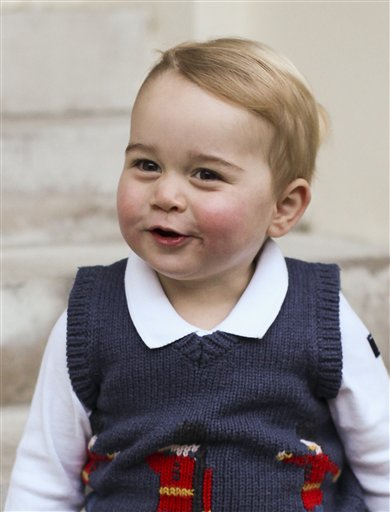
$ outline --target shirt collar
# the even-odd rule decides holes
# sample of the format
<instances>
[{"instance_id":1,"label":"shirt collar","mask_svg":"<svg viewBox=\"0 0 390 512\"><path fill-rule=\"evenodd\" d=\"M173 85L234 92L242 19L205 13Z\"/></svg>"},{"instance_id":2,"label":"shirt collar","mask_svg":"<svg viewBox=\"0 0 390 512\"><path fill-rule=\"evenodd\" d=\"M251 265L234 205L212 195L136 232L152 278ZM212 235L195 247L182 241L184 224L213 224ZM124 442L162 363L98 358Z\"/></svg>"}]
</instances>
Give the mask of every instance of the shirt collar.
<instances>
[{"instance_id":1,"label":"shirt collar","mask_svg":"<svg viewBox=\"0 0 390 512\"><path fill-rule=\"evenodd\" d=\"M175 310L166 296L155 272L141 259L133 253L129 255L125 275L125 291L129 312L135 327L142 340L151 349L165 346L191 333L195 333L201 336L219 331L250 338L262 338L276 318L279 312L286 295L288 286L288 276L286 263L280 249L273 240L268 240L265 245L258 259L254 275L238 302L230 313L220 324L210 331L205 331L194 326L185 321Z\"/></svg>"}]
</instances>

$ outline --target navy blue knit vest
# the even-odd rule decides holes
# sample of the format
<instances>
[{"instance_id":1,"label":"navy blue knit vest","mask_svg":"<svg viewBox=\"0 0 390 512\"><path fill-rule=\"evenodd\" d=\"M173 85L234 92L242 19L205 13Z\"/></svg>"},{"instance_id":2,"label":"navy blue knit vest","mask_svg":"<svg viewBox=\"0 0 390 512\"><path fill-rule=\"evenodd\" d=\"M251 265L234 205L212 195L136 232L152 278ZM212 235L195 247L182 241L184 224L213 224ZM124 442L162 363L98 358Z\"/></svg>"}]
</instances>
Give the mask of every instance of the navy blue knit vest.
<instances>
[{"instance_id":1,"label":"navy blue knit vest","mask_svg":"<svg viewBox=\"0 0 390 512\"><path fill-rule=\"evenodd\" d=\"M124 284L126 260L107 267L92 267L79 270L69 301L67 354L70 377L74 389L81 402L92 411L91 424L94 436L83 475L91 491L86 499L86 509L90 512L295 512L303 511L365 512L361 489L345 460L342 446L330 417L327 400L336 396L341 383L342 361L339 325L339 275L337 267L288 259L289 289L280 313L262 340L243 338L218 331L202 338L192 334L162 348L150 350L143 342L132 323L126 303Z\"/></svg>"}]
</instances>

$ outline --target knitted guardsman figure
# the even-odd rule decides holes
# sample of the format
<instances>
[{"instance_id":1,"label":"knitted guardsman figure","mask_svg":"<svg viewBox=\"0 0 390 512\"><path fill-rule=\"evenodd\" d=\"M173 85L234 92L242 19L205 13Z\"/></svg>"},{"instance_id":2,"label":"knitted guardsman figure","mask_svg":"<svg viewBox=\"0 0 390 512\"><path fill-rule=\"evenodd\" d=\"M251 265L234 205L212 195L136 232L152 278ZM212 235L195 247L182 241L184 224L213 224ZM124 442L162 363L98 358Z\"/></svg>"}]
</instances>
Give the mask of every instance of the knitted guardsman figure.
<instances>
[{"instance_id":1,"label":"knitted guardsman figure","mask_svg":"<svg viewBox=\"0 0 390 512\"><path fill-rule=\"evenodd\" d=\"M159 500L158 507L156 512L176 511L185 512L211 512L211 498L212 470L205 467L204 459L205 451L198 445L185 445L183 446L173 446L163 449L147 458L147 462L152 469L160 476Z\"/></svg>"},{"instance_id":2,"label":"knitted guardsman figure","mask_svg":"<svg viewBox=\"0 0 390 512\"><path fill-rule=\"evenodd\" d=\"M305 510L320 512L324 509L322 507L323 493L321 489L321 485L328 473L333 475L334 483L340 475L340 471L337 465L330 460L329 456L323 453L321 447L316 443L302 439L301 442L307 446L310 453L306 455L295 455L292 453L283 451L278 453L277 460L281 461L287 464L293 464L304 468L304 483L301 492L302 500Z\"/></svg>"},{"instance_id":3,"label":"knitted guardsman figure","mask_svg":"<svg viewBox=\"0 0 390 512\"><path fill-rule=\"evenodd\" d=\"M160 481L159 494L160 498L156 512L211 512L212 470L205 467L205 450L198 445L172 445L149 456L147 462L151 469L159 475ZM111 462L117 454L100 455L92 451L98 437L94 435L88 446L87 455L87 461L82 472L82 480L85 485L89 484L91 475L100 466Z\"/></svg>"}]
</instances>

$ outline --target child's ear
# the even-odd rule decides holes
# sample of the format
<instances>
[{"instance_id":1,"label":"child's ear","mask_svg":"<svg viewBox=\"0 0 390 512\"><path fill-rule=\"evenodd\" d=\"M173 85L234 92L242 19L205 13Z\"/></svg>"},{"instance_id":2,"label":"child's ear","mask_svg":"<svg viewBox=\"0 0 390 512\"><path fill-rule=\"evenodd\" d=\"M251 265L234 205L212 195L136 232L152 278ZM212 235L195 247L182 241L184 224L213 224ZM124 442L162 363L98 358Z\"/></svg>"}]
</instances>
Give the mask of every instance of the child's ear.
<instances>
[{"instance_id":1,"label":"child's ear","mask_svg":"<svg viewBox=\"0 0 390 512\"><path fill-rule=\"evenodd\" d=\"M268 236L276 238L284 235L292 229L304 213L311 200L311 195L310 186L307 181L301 178L298 178L289 184L284 191L279 197L275 205L275 213L272 222L269 227L267 232Z\"/></svg>"}]
</instances>

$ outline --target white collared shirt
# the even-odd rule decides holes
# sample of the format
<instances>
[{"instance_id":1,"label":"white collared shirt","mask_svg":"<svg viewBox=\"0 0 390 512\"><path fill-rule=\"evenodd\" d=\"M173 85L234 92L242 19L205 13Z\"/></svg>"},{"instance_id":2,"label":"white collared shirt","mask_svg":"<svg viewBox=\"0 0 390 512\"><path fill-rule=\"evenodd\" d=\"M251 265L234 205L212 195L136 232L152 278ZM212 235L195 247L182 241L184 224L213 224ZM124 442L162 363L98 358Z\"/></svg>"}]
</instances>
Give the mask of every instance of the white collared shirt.
<instances>
[{"instance_id":1,"label":"white collared shirt","mask_svg":"<svg viewBox=\"0 0 390 512\"><path fill-rule=\"evenodd\" d=\"M5 510L44 511L79 511L83 504L83 494L80 478L81 469L85 461L85 450L91 434L88 414L73 391L66 366L66 311L60 318L52 331L44 356L26 428L18 450ZM340 317L343 353L343 375L341 388L337 397L329 402L330 411L344 446L349 463L365 492L367 507L374 512L389 511L389 458L388 403L389 381L382 359L375 357L367 340L368 331L341 294L340 299ZM217 330L249 338L262 338L278 315L288 289L288 275L284 257L275 242L268 240L259 258L252 280L231 312L220 324L210 331L205 331L190 324L180 317L168 300L154 271L134 254L129 255L125 276L125 290L129 311L138 333L150 350L162 347L194 332L201 336Z\"/></svg>"},{"instance_id":2,"label":"white collared shirt","mask_svg":"<svg viewBox=\"0 0 390 512\"><path fill-rule=\"evenodd\" d=\"M168 300L162 289L156 274L144 261L134 254L129 258L125 275L125 292L131 318L138 333L146 345L152 349L164 346L194 332L200 336L212 333L218 330L231 334L251 338L262 338L274 321L279 312L286 295L288 287L288 274L285 260L279 248L275 242L269 241L264 247L258 261L254 275L241 297L229 315L218 325L208 332L186 322L175 310Z\"/></svg>"}]
</instances>

